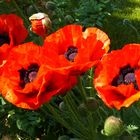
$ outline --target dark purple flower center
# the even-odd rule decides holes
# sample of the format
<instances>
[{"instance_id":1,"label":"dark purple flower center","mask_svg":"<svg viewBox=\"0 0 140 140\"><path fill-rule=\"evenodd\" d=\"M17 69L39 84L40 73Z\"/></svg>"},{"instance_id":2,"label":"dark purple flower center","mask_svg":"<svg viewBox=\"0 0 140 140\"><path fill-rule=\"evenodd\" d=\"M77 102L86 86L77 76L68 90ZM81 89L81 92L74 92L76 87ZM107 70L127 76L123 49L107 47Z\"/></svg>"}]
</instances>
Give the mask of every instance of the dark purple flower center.
<instances>
[{"instance_id":1,"label":"dark purple flower center","mask_svg":"<svg viewBox=\"0 0 140 140\"><path fill-rule=\"evenodd\" d=\"M126 84L127 85L133 83L135 89L138 90L139 89L136 81L135 74L136 73L134 73L137 68L131 68L130 65L128 65L120 69L119 75L118 75L113 79L112 84L113 86L117 86L121 84Z\"/></svg>"},{"instance_id":2,"label":"dark purple flower center","mask_svg":"<svg viewBox=\"0 0 140 140\"><path fill-rule=\"evenodd\" d=\"M37 73L39 69L39 68L38 64L32 64L26 69L23 68L19 70L20 76L20 85L23 89L24 88L26 84L34 81L37 75Z\"/></svg>"},{"instance_id":3,"label":"dark purple flower center","mask_svg":"<svg viewBox=\"0 0 140 140\"><path fill-rule=\"evenodd\" d=\"M8 36L4 35L0 35L0 46L1 46L5 43L10 44L10 40Z\"/></svg>"},{"instance_id":4,"label":"dark purple flower center","mask_svg":"<svg viewBox=\"0 0 140 140\"><path fill-rule=\"evenodd\" d=\"M70 61L73 62L74 62L74 59L78 52L78 48L74 47L75 46L70 46L66 52L64 54L65 58Z\"/></svg>"}]
</instances>

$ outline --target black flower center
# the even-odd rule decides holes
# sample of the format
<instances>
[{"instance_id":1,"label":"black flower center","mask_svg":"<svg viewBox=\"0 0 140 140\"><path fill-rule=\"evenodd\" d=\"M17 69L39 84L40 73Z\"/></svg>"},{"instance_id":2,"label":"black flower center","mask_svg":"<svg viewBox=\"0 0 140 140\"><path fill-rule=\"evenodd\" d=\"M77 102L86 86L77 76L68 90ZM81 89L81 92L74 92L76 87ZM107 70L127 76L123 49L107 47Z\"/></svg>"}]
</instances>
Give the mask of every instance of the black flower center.
<instances>
[{"instance_id":1,"label":"black flower center","mask_svg":"<svg viewBox=\"0 0 140 140\"><path fill-rule=\"evenodd\" d=\"M121 84L126 84L127 85L133 83L135 89L138 90L139 90L136 80L135 75L135 73L134 73L137 68L131 68L130 65L128 65L120 69L119 75L118 75L113 79L112 84L113 86L117 86Z\"/></svg>"},{"instance_id":2,"label":"black flower center","mask_svg":"<svg viewBox=\"0 0 140 140\"><path fill-rule=\"evenodd\" d=\"M10 40L8 36L4 35L0 35L0 46L4 44L5 43L10 44Z\"/></svg>"},{"instance_id":3,"label":"black flower center","mask_svg":"<svg viewBox=\"0 0 140 140\"><path fill-rule=\"evenodd\" d=\"M37 73L39 69L39 68L38 64L32 64L26 69L23 68L19 70L20 76L20 85L23 89L24 88L26 84L34 81L37 75Z\"/></svg>"},{"instance_id":4,"label":"black flower center","mask_svg":"<svg viewBox=\"0 0 140 140\"><path fill-rule=\"evenodd\" d=\"M70 61L73 62L74 62L74 59L78 52L78 48L74 47L75 46L70 46L66 52L64 54L65 58Z\"/></svg>"}]
</instances>

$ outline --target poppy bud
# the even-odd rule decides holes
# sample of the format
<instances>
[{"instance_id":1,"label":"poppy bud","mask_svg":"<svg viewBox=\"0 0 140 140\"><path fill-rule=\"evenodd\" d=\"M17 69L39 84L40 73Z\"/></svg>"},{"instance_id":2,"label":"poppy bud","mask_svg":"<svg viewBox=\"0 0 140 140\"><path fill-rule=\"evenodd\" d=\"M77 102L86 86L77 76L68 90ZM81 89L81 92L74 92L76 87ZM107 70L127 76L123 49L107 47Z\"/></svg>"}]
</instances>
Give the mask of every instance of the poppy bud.
<instances>
[{"instance_id":1,"label":"poppy bud","mask_svg":"<svg viewBox=\"0 0 140 140\"><path fill-rule=\"evenodd\" d=\"M68 23L73 23L74 22L74 18L70 15L66 15L65 17L65 21Z\"/></svg>"},{"instance_id":2,"label":"poppy bud","mask_svg":"<svg viewBox=\"0 0 140 140\"><path fill-rule=\"evenodd\" d=\"M99 105L98 106L98 101L93 97L88 97L86 100L86 102L80 104L78 108L79 112L82 116L86 116L88 111L93 112L97 110Z\"/></svg>"},{"instance_id":3,"label":"poppy bud","mask_svg":"<svg viewBox=\"0 0 140 140\"><path fill-rule=\"evenodd\" d=\"M31 24L32 28L31 26L31 31L43 37L44 38L48 32L49 28L50 30L51 25L51 21L47 14L43 13L36 13L38 14L33 14L30 18L29 16L29 21L30 19L32 26Z\"/></svg>"},{"instance_id":4,"label":"poppy bud","mask_svg":"<svg viewBox=\"0 0 140 140\"><path fill-rule=\"evenodd\" d=\"M65 111L66 109L65 103L63 101L59 104L59 108L61 111Z\"/></svg>"},{"instance_id":5,"label":"poppy bud","mask_svg":"<svg viewBox=\"0 0 140 140\"><path fill-rule=\"evenodd\" d=\"M87 99L86 106L88 111L96 111L99 105L97 100L93 97L88 97Z\"/></svg>"},{"instance_id":6,"label":"poppy bud","mask_svg":"<svg viewBox=\"0 0 140 140\"><path fill-rule=\"evenodd\" d=\"M69 136L65 135L61 136L60 137L59 135L58 140L70 140Z\"/></svg>"},{"instance_id":7,"label":"poppy bud","mask_svg":"<svg viewBox=\"0 0 140 140\"><path fill-rule=\"evenodd\" d=\"M86 117L87 115L87 109L84 103L82 103L78 106L78 110L81 116Z\"/></svg>"},{"instance_id":8,"label":"poppy bud","mask_svg":"<svg viewBox=\"0 0 140 140\"><path fill-rule=\"evenodd\" d=\"M51 10L52 11L56 9L56 4L52 1L47 1L45 5L45 7L47 10Z\"/></svg>"},{"instance_id":9,"label":"poppy bud","mask_svg":"<svg viewBox=\"0 0 140 140\"><path fill-rule=\"evenodd\" d=\"M123 129L123 123L121 119L113 116L111 116L107 118L105 122L104 127L103 133L107 136L121 135L120 134L122 133Z\"/></svg>"}]
</instances>

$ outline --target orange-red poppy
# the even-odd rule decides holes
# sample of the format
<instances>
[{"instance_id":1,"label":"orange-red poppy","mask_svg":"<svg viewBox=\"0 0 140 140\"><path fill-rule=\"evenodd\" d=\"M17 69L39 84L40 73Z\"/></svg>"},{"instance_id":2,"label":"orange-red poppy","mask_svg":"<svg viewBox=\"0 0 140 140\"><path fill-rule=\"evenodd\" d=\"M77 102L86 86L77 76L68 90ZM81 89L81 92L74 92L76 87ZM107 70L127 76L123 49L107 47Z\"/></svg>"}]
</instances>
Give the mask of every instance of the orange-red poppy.
<instances>
[{"instance_id":1,"label":"orange-red poppy","mask_svg":"<svg viewBox=\"0 0 140 140\"><path fill-rule=\"evenodd\" d=\"M24 41L28 34L28 32L26 28L24 26L23 20L18 16L14 14L3 14L1 15L0 16L0 46L1 46L6 43L10 45L10 46L14 46L19 44Z\"/></svg>"},{"instance_id":2,"label":"orange-red poppy","mask_svg":"<svg viewBox=\"0 0 140 140\"><path fill-rule=\"evenodd\" d=\"M93 66L97 64L97 63L101 58L109 49L110 40L109 39L107 35L102 31L101 30L94 27L87 28L85 31L82 31L82 26L78 25L68 25L60 29L54 33L46 37L44 44L44 46L46 50L52 51L52 55L56 60L58 64L59 62L59 68L63 69L64 71L68 69L70 70L71 68L71 74L80 74L86 71L92 67Z\"/></svg>"},{"instance_id":3,"label":"orange-red poppy","mask_svg":"<svg viewBox=\"0 0 140 140\"><path fill-rule=\"evenodd\" d=\"M9 51L10 51L12 47L11 47L7 44L3 44L0 48L0 69L6 61L7 55L8 57Z\"/></svg>"},{"instance_id":4,"label":"orange-red poppy","mask_svg":"<svg viewBox=\"0 0 140 140\"><path fill-rule=\"evenodd\" d=\"M31 22L31 31L44 38L48 33L48 29L49 30L51 25L51 21L47 14L43 13L35 13L37 14L33 14L29 19Z\"/></svg>"},{"instance_id":5,"label":"orange-red poppy","mask_svg":"<svg viewBox=\"0 0 140 140\"><path fill-rule=\"evenodd\" d=\"M29 109L37 109L42 104L50 100L52 96L62 93L63 93L71 88L76 84L76 80L75 77L70 76L59 73L54 69L48 69L47 65L53 60L49 59L44 53L43 48L29 42L18 46L19 47L16 47L11 50L6 63L2 68L2 70L0 78L0 90L2 94L3 97L10 102L19 107Z\"/></svg>"},{"instance_id":6,"label":"orange-red poppy","mask_svg":"<svg viewBox=\"0 0 140 140\"><path fill-rule=\"evenodd\" d=\"M138 100L139 100L140 96L140 44L128 44L121 49L119 50L115 50L108 54L103 56L102 60L101 61L97 67L95 71L95 75L94 84L96 89L99 94L100 97L108 107L115 108L119 110L122 107L128 107L134 102Z\"/></svg>"}]
</instances>

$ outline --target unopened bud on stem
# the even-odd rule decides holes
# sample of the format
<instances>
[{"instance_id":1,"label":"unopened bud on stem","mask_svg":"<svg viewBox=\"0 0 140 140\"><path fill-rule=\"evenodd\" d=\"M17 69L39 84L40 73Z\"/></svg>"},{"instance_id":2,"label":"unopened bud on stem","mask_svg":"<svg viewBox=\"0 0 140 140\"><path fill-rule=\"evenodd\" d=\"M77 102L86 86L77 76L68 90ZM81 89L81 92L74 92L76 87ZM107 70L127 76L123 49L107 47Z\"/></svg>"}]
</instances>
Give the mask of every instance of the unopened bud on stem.
<instances>
[{"instance_id":1,"label":"unopened bud on stem","mask_svg":"<svg viewBox=\"0 0 140 140\"><path fill-rule=\"evenodd\" d=\"M48 33L49 28L50 30L51 25L51 21L47 14L43 13L37 13L35 14L34 14L30 17L29 18L30 22L31 20L31 24L32 28L31 26L31 31L43 37L44 38Z\"/></svg>"},{"instance_id":2,"label":"unopened bud on stem","mask_svg":"<svg viewBox=\"0 0 140 140\"><path fill-rule=\"evenodd\" d=\"M120 135L123 131L123 123L121 119L113 116L111 116L107 118L105 122L104 127L103 133L107 136L115 136Z\"/></svg>"}]
</instances>

